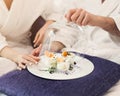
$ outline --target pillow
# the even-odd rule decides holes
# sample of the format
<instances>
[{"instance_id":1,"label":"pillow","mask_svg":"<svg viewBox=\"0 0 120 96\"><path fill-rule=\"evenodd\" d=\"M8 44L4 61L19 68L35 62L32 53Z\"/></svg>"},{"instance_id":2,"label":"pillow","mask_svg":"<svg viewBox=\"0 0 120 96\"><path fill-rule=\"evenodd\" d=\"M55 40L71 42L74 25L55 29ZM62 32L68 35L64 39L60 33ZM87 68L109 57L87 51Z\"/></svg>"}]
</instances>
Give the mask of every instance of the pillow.
<instances>
[{"instance_id":1,"label":"pillow","mask_svg":"<svg viewBox=\"0 0 120 96\"><path fill-rule=\"evenodd\" d=\"M58 81L60 80L49 80L34 76L26 70L19 71L17 70L9 73L1 77L0 78L0 92L2 92L8 95L9 96L103 96L103 94L115 84L120 78L120 65L117 64L113 62L100 58L92 56L76 53L78 55L84 56L84 58L86 58L93 62L95 67L94 71L90 74L84 77L76 79L70 80Z\"/></svg>"}]
</instances>

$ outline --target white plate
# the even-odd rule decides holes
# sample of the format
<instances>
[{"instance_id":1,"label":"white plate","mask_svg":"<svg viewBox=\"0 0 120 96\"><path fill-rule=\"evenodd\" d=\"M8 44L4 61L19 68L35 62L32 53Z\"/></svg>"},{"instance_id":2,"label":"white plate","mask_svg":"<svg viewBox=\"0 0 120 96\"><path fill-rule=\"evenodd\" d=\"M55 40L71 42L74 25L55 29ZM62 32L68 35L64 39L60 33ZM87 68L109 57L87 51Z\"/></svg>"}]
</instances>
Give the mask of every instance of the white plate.
<instances>
[{"instance_id":1,"label":"white plate","mask_svg":"<svg viewBox=\"0 0 120 96\"><path fill-rule=\"evenodd\" d=\"M48 71L40 71L39 67L38 66L40 65L35 65L27 66L28 71L34 75L38 76L39 77L45 78L45 79L60 80L64 80L75 79L83 77L89 74L94 70L94 66L92 62L85 58L81 57L80 57L76 55L77 59L78 58L77 62L77 66L79 66L79 68L76 67L76 69L74 71L67 75L67 74L62 73L58 72L50 74ZM40 62L43 64L44 64L44 62Z\"/></svg>"}]
</instances>

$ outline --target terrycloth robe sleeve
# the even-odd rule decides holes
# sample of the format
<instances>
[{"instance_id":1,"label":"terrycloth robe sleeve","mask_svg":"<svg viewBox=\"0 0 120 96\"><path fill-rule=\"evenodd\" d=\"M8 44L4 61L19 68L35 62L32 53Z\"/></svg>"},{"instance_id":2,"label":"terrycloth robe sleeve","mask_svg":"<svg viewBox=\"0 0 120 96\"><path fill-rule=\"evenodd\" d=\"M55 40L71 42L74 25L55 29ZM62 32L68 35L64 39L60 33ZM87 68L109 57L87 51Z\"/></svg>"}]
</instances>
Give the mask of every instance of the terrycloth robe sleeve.
<instances>
[{"instance_id":1,"label":"terrycloth robe sleeve","mask_svg":"<svg viewBox=\"0 0 120 96\"><path fill-rule=\"evenodd\" d=\"M57 29L55 33L55 35L53 39L53 41L58 41L65 45L65 47L70 48L73 46L78 39L79 35L78 35L80 32L81 31L77 29L66 25L67 24L60 22L62 23L57 22L53 23L50 27L51 28L53 28Z\"/></svg>"},{"instance_id":2,"label":"terrycloth robe sleeve","mask_svg":"<svg viewBox=\"0 0 120 96\"><path fill-rule=\"evenodd\" d=\"M116 25L120 31L120 0L119 3L118 7L117 7L115 12L116 14L115 16L113 13L113 16L111 16L114 20L116 24Z\"/></svg>"},{"instance_id":3,"label":"terrycloth robe sleeve","mask_svg":"<svg viewBox=\"0 0 120 96\"><path fill-rule=\"evenodd\" d=\"M0 52L5 46L9 45L8 44L5 37L1 34L0 35Z\"/></svg>"}]
</instances>

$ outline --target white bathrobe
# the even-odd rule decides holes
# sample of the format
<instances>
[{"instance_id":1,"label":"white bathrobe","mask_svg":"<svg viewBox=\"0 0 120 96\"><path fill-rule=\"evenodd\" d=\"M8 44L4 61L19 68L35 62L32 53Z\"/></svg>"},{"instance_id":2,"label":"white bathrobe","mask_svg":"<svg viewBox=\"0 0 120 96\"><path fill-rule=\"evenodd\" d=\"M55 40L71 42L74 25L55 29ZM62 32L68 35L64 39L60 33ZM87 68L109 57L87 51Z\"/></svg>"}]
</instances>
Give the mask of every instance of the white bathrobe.
<instances>
[{"instance_id":1,"label":"white bathrobe","mask_svg":"<svg viewBox=\"0 0 120 96\"><path fill-rule=\"evenodd\" d=\"M3 0L0 0L0 52L5 46L9 46L18 51L22 53L23 53L27 54L31 52L33 48L32 48L30 40L30 34L31 36L30 30L31 26L36 19L45 11L47 4L47 0L43 1L45 0L13 0L13 2L10 10L8 10ZM0 75L4 74L16 68L16 64L13 62L5 58L0 57Z\"/></svg>"},{"instance_id":2,"label":"white bathrobe","mask_svg":"<svg viewBox=\"0 0 120 96\"><path fill-rule=\"evenodd\" d=\"M120 30L120 0L105 0L105 1L102 5L101 0L83 0L80 4L81 0L57 0L53 0L54 8L54 14L51 14L51 17L48 19L55 19L57 22L52 25L51 27L53 27L57 28L59 32L56 33L55 41L59 41L61 42L67 47L66 50L73 50L78 51L78 52L87 54L101 57L106 59L111 60L120 64L120 37L113 36L104 30L98 27L84 26L82 32L80 29L76 28L69 27L65 25L65 19L63 15L67 12L65 11L69 9L67 8L82 8L94 14L102 16L108 16L113 18L119 30ZM56 2L58 1L58 3ZM71 6L68 6L69 5Z\"/></svg>"},{"instance_id":3,"label":"white bathrobe","mask_svg":"<svg viewBox=\"0 0 120 96\"><path fill-rule=\"evenodd\" d=\"M58 21L50 26L58 29L58 33L57 31L55 38L54 37L55 41L59 41L63 43L67 48L64 50L71 50L78 51L78 52L92 55L101 57L115 62L119 64L120 64L120 37L113 36L109 34L109 33L98 27L94 27L88 26L83 27L83 30L77 29L79 28L74 28L66 26L65 21L64 15L68 9L69 8L82 8L94 14L102 16L108 16L113 18L119 30L120 30L120 0L105 0L105 1L102 5L101 0L53 0L54 14L50 14L52 15L48 18L51 19ZM120 93L120 80L115 86L111 88L105 96L118 96ZM67 6L68 5L70 6Z\"/></svg>"}]
</instances>

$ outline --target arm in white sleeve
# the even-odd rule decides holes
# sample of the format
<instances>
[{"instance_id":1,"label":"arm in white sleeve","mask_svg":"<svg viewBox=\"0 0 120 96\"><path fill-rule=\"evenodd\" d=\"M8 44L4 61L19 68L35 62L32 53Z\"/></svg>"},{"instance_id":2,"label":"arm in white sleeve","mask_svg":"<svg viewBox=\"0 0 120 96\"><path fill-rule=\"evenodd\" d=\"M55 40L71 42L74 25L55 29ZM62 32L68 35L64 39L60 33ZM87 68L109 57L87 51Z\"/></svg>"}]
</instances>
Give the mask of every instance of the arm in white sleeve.
<instances>
[{"instance_id":1,"label":"arm in white sleeve","mask_svg":"<svg viewBox=\"0 0 120 96\"><path fill-rule=\"evenodd\" d=\"M109 17L99 16L95 17L97 18L96 21L97 24L95 25L98 26L109 32L111 34L115 36L120 37L120 1L119 4L116 8L115 10L114 8L114 10L110 15Z\"/></svg>"},{"instance_id":2,"label":"arm in white sleeve","mask_svg":"<svg viewBox=\"0 0 120 96\"><path fill-rule=\"evenodd\" d=\"M16 51L12 50L13 49L9 47L5 37L1 34L0 35L0 56L10 59L10 60L15 61L16 57L18 54Z\"/></svg>"},{"instance_id":3,"label":"arm in white sleeve","mask_svg":"<svg viewBox=\"0 0 120 96\"><path fill-rule=\"evenodd\" d=\"M116 45L120 45L120 15L118 16L112 17L114 21L117 28L117 30L116 31L118 35L111 35L111 38L118 44Z\"/></svg>"},{"instance_id":4,"label":"arm in white sleeve","mask_svg":"<svg viewBox=\"0 0 120 96\"><path fill-rule=\"evenodd\" d=\"M117 8L115 13L117 14L112 16L111 17L113 18L116 25L119 31L120 31L120 0L119 2L119 6Z\"/></svg>"},{"instance_id":5,"label":"arm in white sleeve","mask_svg":"<svg viewBox=\"0 0 120 96\"><path fill-rule=\"evenodd\" d=\"M3 37L1 33L0 35L0 51L6 46L8 46L8 42L7 44L6 39L4 36Z\"/></svg>"},{"instance_id":6,"label":"arm in white sleeve","mask_svg":"<svg viewBox=\"0 0 120 96\"><path fill-rule=\"evenodd\" d=\"M113 17L115 23L119 31L120 31L120 15L118 16Z\"/></svg>"},{"instance_id":7,"label":"arm in white sleeve","mask_svg":"<svg viewBox=\"0 0 120 96\"><path fill-rule=\"evenodd\" d=\"M57 31L53 40L54 41L58 41L62 43L65 47L69 48L73 46L78 39L78 36L79 30L69 27L65 25L58 25L57 23L56 28L55 25L56 24L53 24L55 28L57 29Z\"/></svg>"}]
</instances>

